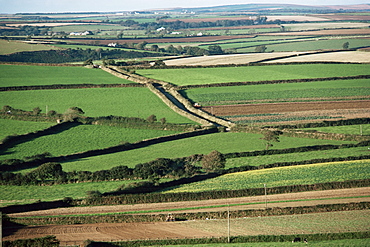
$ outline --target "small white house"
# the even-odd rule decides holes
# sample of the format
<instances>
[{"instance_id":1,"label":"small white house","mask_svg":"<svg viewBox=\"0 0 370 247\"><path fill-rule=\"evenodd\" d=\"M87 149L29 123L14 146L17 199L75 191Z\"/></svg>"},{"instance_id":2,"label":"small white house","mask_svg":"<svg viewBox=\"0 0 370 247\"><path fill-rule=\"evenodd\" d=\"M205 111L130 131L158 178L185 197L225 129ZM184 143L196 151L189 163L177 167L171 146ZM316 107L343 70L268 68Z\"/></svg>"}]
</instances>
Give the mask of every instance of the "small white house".
<instances>
[{"instance_id":1,"label":"small white house","mask_svg":"<svg viewBox=\"0 0 370 247\"><path fill-rule=\"evenodd\" d=\"M155 30L158 32L160 32L166 29L167 28L161 27Z\"/></svg>"}]
</instances>

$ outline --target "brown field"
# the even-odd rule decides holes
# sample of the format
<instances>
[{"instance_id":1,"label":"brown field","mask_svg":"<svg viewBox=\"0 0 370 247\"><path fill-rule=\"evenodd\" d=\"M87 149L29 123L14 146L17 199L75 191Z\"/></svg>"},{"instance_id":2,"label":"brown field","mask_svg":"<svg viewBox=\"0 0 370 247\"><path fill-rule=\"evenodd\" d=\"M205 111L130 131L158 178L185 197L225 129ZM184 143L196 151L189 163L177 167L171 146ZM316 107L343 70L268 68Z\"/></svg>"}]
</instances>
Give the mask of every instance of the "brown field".
<instances>
[{"instance_id":1,"label":"brown field","mask_svg":"<svg viewBox=\"0 0 370 247\"><path fill-rule=\"evenodd\" d=\"M370 109L370 100L359 100L357 101L334 101L312 102L298 102L276 103L252 104L235 105L231 105L209 106L203 107L203 110L210 112L212 111L214 115L220 116L257 114L274 113L290 112L311 111L331 110L346 109L359 109L366 108Z\"/></svg>"},{"instance_id":2,"label":"brown field","mask_svg":"<svg viewBox=\"0 0 370 247\"><path fill-rule=\"evenodd\" d=\"M42 237L48 235L54 235L64 244L79 244L88 239L99 241L146 239L187 238L226 236L226 231L222 230L220 224L224 225L225 220L207 221L209 220L199 220L197 221L173 222L137 223L109 223L74 225L63 225L31 226L15 229L4 229L3 240L12 240L26 238ZM276 202L268 205L268 207L289 207L306 206L322 204L342 203L370 201L370 188L354 188L352 189L346 189L306 192L274 195L267 195L267 202ZM91 207L57 209L49 210L53 214L65 210L73 212L73 210L90 213L99 212L123 212L126 210L142 210L169 209L191 207L201 207L208 206L259 202L262 204L239 206L230 206L231 214L233 210L253 209L258 208L260 209L265 207L265 196L254 196L256 197L235 198L200 201L147 204ZM248 219L232 219L234 227L232 235L282 234L293 234L297 233L297 229L292 229L287 227L269 228L268 232L263 232L261 227L256 227L241 221L253 221L258 218L246 218ZM293 217L299 217L297 216L258 217L260 221L271 224L271 219L285 218L289 221ZM354 215L356 217L366 217L370 212L367 210ZM195 209L181 212L193 212L206 211L210 212L211 210ZM212 208L213 211L226 211L227 207ZM330 214L342 215L347 212L335 212ZM327 214L310 214L320 217ZM318 199L320 200L296 201L295 200ZM350 229L339 229L338 227L337 231L347 231ZM323 231L333 231L332 227ZM280 201L292 200L292 202L282 202ZM302 215L301 217L311 217L308 215ZM342 217L334 217L339 221ZM42 211L37 211L36 215L40 212L42 216ZM9 234L9 230L14 232ZM171 212L175 215L177 212ZM259 232L255 231L260 228Z\"/></svg>"},{"instance_id":3,"label":"brown field","mask_svg":"<svg viewBox=\"0 0 370 247\"><path fill-rule=\"evenodd\" d=\"M332 101L310 102L299 102L277 103L250 104L236 105L231 105L209 106L203 107L203 110L217 116L228 116L229 120L236 121L249 121L258 124L283 124L302 123L307 122L328 120L333 119L337 120L341 119L358 118L368 117L370 112L370 100L360 100L356 101ZM256 115L254 116L247 116L249 115Z\"/></svg>"},{"instance_id":4,"label":"brown field","mask_svg":"<svg viewBox=\"0 0 370 247\"><path fill-rule=\"evenodd\" d=\"M370 15L349 15L331 14L327 14L323 15L315 15L316 17L329 19L330 20L336 20L340 21L344 20L359 21L366 21L370 20Z\"/></svg>"},{"instance_id":5,"label":"brown field","mask_svg":"<svg viewBox=\"0 0 370 247\"><path fill-rule=\"evenodd\" d=\"M170 66L195 65L209 66L209 65L232 64L244 64L252 62L256 62L262 60L272 58L277 58L282 57L299 54L303 54L306 52L276 52L272 53L261 53L239 54L220 55L206 56L201 56L195 57L181 58L170 60L165 61L166 65Z\"/></svg>"}]
</instances>

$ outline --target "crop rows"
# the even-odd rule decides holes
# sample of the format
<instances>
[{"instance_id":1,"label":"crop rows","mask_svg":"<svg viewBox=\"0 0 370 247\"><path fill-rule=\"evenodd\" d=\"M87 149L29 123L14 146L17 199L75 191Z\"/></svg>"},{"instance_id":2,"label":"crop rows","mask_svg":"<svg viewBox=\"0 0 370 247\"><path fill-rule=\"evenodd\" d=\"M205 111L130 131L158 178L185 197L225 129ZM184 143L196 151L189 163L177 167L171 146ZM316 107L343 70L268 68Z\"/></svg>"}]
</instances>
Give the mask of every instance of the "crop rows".
<instances>
[{"instance_id":1,"label":"crop rows","mask_svg":"<svg viewBox=\"0 0 370 247\"><path fill-rule=\"evenodd\" d=\"M168 193L179 192L191 192L211 190L233 190L247 188L256 188L263 187L264 182L269 187L273 187L306 184L312 184L335 181L368 179L370 172L370 160L361 160L363 161L340 162L336 162L297 166L289 167L283 167L252 171L228 174L209 180L181 186L171 190L167 190Z\"/></svg>"}]
</instances>

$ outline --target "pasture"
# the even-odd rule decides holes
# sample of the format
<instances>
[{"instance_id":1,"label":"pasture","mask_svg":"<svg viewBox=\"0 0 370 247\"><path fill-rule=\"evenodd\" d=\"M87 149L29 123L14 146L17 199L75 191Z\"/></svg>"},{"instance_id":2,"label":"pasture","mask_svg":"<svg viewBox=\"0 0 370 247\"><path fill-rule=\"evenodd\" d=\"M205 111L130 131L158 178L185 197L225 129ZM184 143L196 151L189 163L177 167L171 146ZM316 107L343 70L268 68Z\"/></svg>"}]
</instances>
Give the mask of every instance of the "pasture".
<instances>
[{"instance_id":1,"label":"pasture","mask_svg":"<svg viewBox=\"0 0 370 247\"><path fill-rule=\"evenodd\" d=\"M5 55L17 52L29 51L33 51L48 50L55 49L55 47L51 46L51 45L37 44L31 44L23 42L15 41L11 41L0 39L0 55Z\"/></svg>"},{"instance_id":2,"label":"pasture","mask_svg":"<svg viewBox=\"0 0 370 247\"><path fill-rule=\"evenodd\" d=\"M71 197L75 199L87 197L86 192L89 191L100 191L101 193L113 191L119 187L124 184L128 184L136 181L134 180L126 180L124 181L117 181L95 182L74 183L49 186L40 186L36 185L22 186L0 185L0 206L10 203L13 204L22 204L31 203L37 201L37 200L46 201L60 200L66 197Z\"/></svg>"},{"instance_id":3,"label":"pasture","mask_svg":"<svg viewBox=\"0 0 370 247\"><path fill-rule=\"evenodd\" d=\"M14 65L2 65L0 67L0 87L21 86L47 85L60 84L121 84L132 83L130 81L116 77L100 69L91 69L83 67L73 67L51 66Z\"/></svg>"},{"instance_id":4,"label":"pasture","mask_svg":"<svg viewBox=\"0 0 370 247\"><path fill-rule=\"evenodd\" d=\"M234 158L228 158L225 165L225 169L244 166L256 166L272 164L280 162L296 162L314 159L324 159L331 158L355 156L368 155L369 153L367 147L358 147L354 148L346 148L326 150L291 153L284 154L266 155L257 156Z\"/></svg>"},{"instance_id":5,"label":"pasture","mask_svg":"<svg viewBox=\"0 0 370 247\"><path fill-rule=\"evenodd\" d=\"M223 175L219 177L199 182L178 186L172 189L166 189L165 193L191 192L195 192L215 190L236 190L250 188L260 188L264 186L265 183L267 187L289 186L294 185L313 184L338 181L369 179L370 177L370 160L361 160L357 161L349 161L325 163L274 168L235 173Z\"/></svg>"},{"instance_id":6,"label":"pasture","mask_svg":"<svg viewBox=\"0 0 370 247\"><path fill-rule=\"evenodd\" d=\"M51 153L54 156L66 155L95 149L99 149L118 145L127 142L135 142L151 138L177 133L179 132L161 130L141 129L132 129L117 127L94 125L80 125L53 135L43 136L30 141L19 144L2 152L1 159L21 159L25 157L47 152ZM101 163L99 165L101 169L104 167Z\"/></svg>"},{"instance_id":7,"label":"pasture","mask_svg":"<svg viewBox=\"0 0 370 247\"><path fill-rule=\"evenodd\" d=\"M172 123L188 123L195 124L192 121L174 112L169 108L155 95L148 88L129 87L124 88L99 88L77 89L40 90L24 91L14 91L0 92L0 105L9 105L14 108L31 111L36 107L43 109L47 106L49 110L54 110L60 113L64 113L68 108L76 106L80 108L85 112L85 116L93 117L114 115L115 116L135 117L146 118L153 114L156 115L157 119L166 118L167 122Z\"/></svg>"},{"instance_id":8,"label":"pasture","mask_svg":"<svg viewBox=\"0 0 370 247\"><path fill-rule=\"evenodd\" d=\"M193 101L205 106L210 105L234 104L260 102L294 101L304 100L306 101L310 100L325 99L327 100L358 96L363 96L366 98L370 93L370 79L355 79L353 80L317 81L312 82L294 83L270 84L251 85L241 86L232 86L188 89L183 92Z\"/></svg>"},{"instance_id":9,"label":"pasture","mask_svg":"<svg viewBox=\"0 0 370 247\"><path fill-rule=\"evenodd\" d=\"M209 68L166 69L156 69L136 70L137 73L144 76L172 83L176 85L188 85L211 84L229 82L261 81L270 80L284 80L295 79L316 78L335 77L348 76L365 75L369 74L370 64L297 64L293 65L278 65L231 67Z\"/></svg>"},{"instance_id":10,"label":"pasture","mask_svg":"<svg viewBox=\"0 0 370 247\"><path fill-rule=\"evenodd\" d=\"M5 119L0 119L0 140L1 140L7 136L12 135L18 135L36 131L44 129L53 125L55 124L51 123L41 122L23 121L20 121Z\"/></svg>"},{"instance_id":11,"label":"pasture","mask_svg":"<svg viewBox=\"0 0 370 247\"><path fill-rule=\"evenodd\" d=\"M160 158L171 158L186 157L195 154L207 154L214 150L224 153L241 152L261 150L265 150L265 142L260 139L263 135L248 133L230 133L221 133L211 134L163 143L158 144L134 150L82 159L63 163L62 166L64 171L85 171L83 170L94 171L101 170L101 164L105 164L103 169L109 169L116 166L123 165L133 168L136 164L143 163ZM274 149L280 149L304 146L331 144L352 143L345 141L322 140L303 138L295 138L280 136L280 142L274 144Z\"/></svg>"},{"instance_id":12,"label":"pasture","mask_svg":"<svg viewBox=\"0 0 370 247\"><path fill-rule=\"evenodd\" d=\"M354 135L369 135L370 137L370 126L369 124L366 124L362 125L350 125L342 126L328 127L310 128L304 129L307 130L314 130L322 132L331 133L347 134Z\"/></svg>"}]
</instances>

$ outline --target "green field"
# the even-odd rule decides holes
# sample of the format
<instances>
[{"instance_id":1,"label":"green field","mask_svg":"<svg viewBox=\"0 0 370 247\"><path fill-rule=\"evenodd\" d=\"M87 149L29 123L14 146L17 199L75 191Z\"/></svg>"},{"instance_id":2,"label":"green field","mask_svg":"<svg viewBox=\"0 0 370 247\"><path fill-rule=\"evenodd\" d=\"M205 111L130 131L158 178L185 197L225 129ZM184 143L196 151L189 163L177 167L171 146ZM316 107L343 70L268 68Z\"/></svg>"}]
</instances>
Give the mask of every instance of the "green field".
<instances>
[{"instance_id":1,"label":"green field","mask_svg":"<svg viewBox=\"0 0 370 247\"><path fill-rule=\"evenodd\" d=\"M259 138L263 136L259 134L243 133L221 133L211 134L163 143L153 145L143 148L117 153L93 157L83 159L62 164L64 171L83 170L94 171L101 170L101 164L104 164L104 169L109 169L116 166L123 165L134 167L136 164L148 162L157 158L172 158L185 157L194 154L207 154L214 150L225 153L252 151L265 149L265 142ZM280 136L280 143L274 143L274 149L280 149L304 146L331 144L351 143L347 142L326 140L320 140L304 138L295 138Z\"/></svg>"},{"instance_id":2,"label":"green field","mask_svg":"<svg viewBox=\"0 0 370 247\"><path fill-rule=\"evenodd\" d=\"M328 150L314 151L293 153L270 155L255 156L236 158L228 158L225 167L226 169L235 167L246 166L255 166L266 165L275 163L280 162L296 162L315 159L324 159L338 157L343 157L367 155L370 153L367 147L357 147L355 148L345 148Z\"/></svg>"},{"instance_id":3,"label":"green field","mask_svg":"<svg viewBox=\"0 0 370 247\"><path fill-rule=\"evenodd\" d=\"M311 128L307 128L304 130L316 130L321 132L332 133L348 134L363 135L370 135L370 125L368 124L364 124L362 125L355 125L337 126L327 127Z\"/></svg>"},{"instance_id":4,"label":"green field","mask_svg":"<svg viewBox=\"0 0 370 247\"><path fill-rule=\"evenodd\" d=\"M370 64L297 64L295 65L276 65L256 66L234 67L206 68L172 69L158 69L136 70L137 73L147 77L161 80L178 85L188 85L209 84L229 82L259 81L270 80L284 80L293 79L318 78L348 76L365 75L369 74L370 68Z\"/></svg>"},{"instance_id":5,"label":"green field","mask_svg":"<svg viewBox=\"0 0 370 247\"><path fill-rule=\"evenodd\" d=\"M132 83L130 81L116 77L100 69L91 69L83 67L69 67L47 66L12 65L0 65L0 87L17 86L51 85L56 84L121 84Z\"/></svg>"},{"instance_id":6,"label":"green field","mask_svg":"<svg viewBox=\"0 0 370 247\"><path fill-rule=\"evenodd\" d=\"M370 79L359 79L357 80L346 80L324 81L319 81L303 83L268 84L241 86L215 87L205 88L198 88L185 90L186 95L195 102L198 102L202 105L228 104L235 103L247 103L254 100L263 100L268 99L271 103L275 100L290 100L304 98L322 98L339 97L362 96L366 96L370 95Z\"/></svg>"},{"instance_id":7,"label":"green field","mask_svg":"<svg viewBox=\"0 0 370 247\"><path fill-rule=\"evenodd\" d=\"M156 115L157 119L166 118L167 122L172 123L195 123L190 120L175 113L154 94L149 89L145 88L128 87L126 88L100 88L78 89L39 90L25 91L14 91L0 92L0 106L9 105L14 108L31 111L36 107L43 109L47 106L49 110L54 110L60 113L64 113L68 108L76 106L81 108L85 112L85 116L93 117L114 115L115 116L135 117L146 118L152 114Z\"/></svg>"},{"instance_id":8,"label":"green field","mask_svg":"<svg viewBox=\"0 0 370 247\"><path fill-rule=\"evenodd\" d=\"M64 155L91 150L104 148L121 144L121 143L128 142L132 143L146 139L173 134L179 132L147 129L132 129L117 127L93 125L80 125L56 134L43 136L35 139L31 141L19 144L12 148L5 150L6 154L1 155L0 159L22 159L23 157L30 156L46 152L50 152L54 156ZM99 164L101 169L105 168L103 164Z\"/></svg>"},{"instance_id":9,"label":"green field","mask_svg":"<svg viewBox=\"0 0 370 247\"><path fill-rule=\"evenodd\" d=\"M7 136L12 135L17 135L24 134L44 129L53 125L53 123L39 122L24 121L20 121L5 119L0 119L0 140L1 140Z\"/></svg>"},{"instance_id":10,"label":"green field","mask_svg":"<svg viewBox=\"0 0 370 247\"><path fill-rule=\"evenodd\" d=\"M18 52L29 51L33 51L48 50L55 49L55 47L49 45L37 44L30 44L22 42L14 41L9 41L1 39L0 42L0 55L4 55L13 53Z\"/></svg>"},{"instance_id":11,"label":"green field","mask_svg":"<svg viewBox=\"0 0 370 247\"><path fill-rule=\"evenodd\" d=\"M194 183L179 186L173 189L167 189L165 193L190 192L194 192L216 190L236 190L250 188L262 188L264 183L269 187L288 186L292 185L313 184L338 181L369 179L370 177L370 160L362 160L358 161L351 161L324 163L317 164L283 167L274 168L227 174L216 178Z\"/></svg>"},{"instance_id":12,"label":"green field","mask_svg":"<svg viewBox=\"0 0 370 247\"><path fill-rule=\"evenodd\" d=\"M0 200L1 204L5 204L12 200L12 204L23 204L33 202L37 200L46 201L50 201L63 199L65 197L71 197L75 199L80 198L86 197L86 191L94 191L98 190L102 193L116 190L119 187L124 184L135 182L135 180L128 180L126 181L118 181L96 182L75 183L69 184L65 184L49 186L31 186L33 185L26 186L22 186L0 185Z\"/></svg>"}]
</instances>

